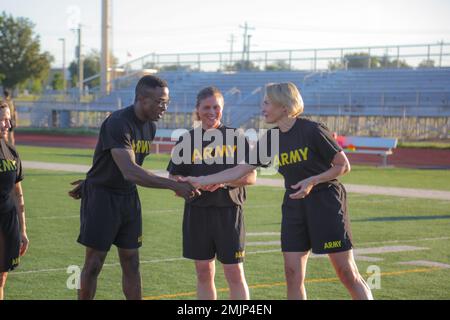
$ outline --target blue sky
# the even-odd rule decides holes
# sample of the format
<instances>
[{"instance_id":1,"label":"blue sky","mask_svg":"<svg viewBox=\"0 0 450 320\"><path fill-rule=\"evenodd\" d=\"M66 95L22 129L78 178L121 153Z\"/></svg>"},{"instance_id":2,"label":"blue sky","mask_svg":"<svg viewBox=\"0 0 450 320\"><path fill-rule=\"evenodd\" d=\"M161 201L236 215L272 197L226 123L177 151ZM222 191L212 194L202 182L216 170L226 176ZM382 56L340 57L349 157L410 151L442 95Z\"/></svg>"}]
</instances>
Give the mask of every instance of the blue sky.
<instances>
[{"instance_id":1,"label":"blue sky","mask_svg":"<svg viewBox=\"0 0 450 320\"><path fill-rule=\"evenodd\" d=\"M114 55L119 58L120 64L128 61L127 52L131 53L133 59L151 52L164 53L226 51L230 51L229 37L234 34L236 41L233 48L237 51L242 49L242 29L238 28L246 21L256 29L252 31L252 50L266 50L360 46L399 44L434 43L441 40L450 41L450 0L343 0L339 1L325 0L304 1L300 0L227 0L219 1L192 0L188 1L176 0L157 1L141 0L113 0L113 41ZM36 24L35 32L40 35L42 48L52 53L55 58L54 66L61 66L62 59L60 38L67 38L67 61L73 60L76 41L75 33L69 29L78 21L83 24L84 51L100 48L101 0L18 0L10 1L0 0L0 10L16 16L25 16Z\"/></svg>"}]
</instances>

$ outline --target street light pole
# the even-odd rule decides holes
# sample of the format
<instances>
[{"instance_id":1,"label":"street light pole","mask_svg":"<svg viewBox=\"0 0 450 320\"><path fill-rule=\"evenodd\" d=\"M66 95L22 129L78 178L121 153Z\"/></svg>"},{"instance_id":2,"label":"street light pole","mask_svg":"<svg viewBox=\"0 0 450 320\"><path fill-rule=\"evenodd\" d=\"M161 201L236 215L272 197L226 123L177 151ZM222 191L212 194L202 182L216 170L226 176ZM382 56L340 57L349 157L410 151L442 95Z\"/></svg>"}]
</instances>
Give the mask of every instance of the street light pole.
<instances>
[{"instance_id":1,"label":"street light pole","mask_svg":"<svg viewBox=\"0 0 450 320\"><path fill-rule=\"evenodd\" d=\"M58 40L62 42L62 68L63 86L63 90L65 94L67 89L66 74L66 47L65 38L61 38Z\"/></svg>"}]
</instances>

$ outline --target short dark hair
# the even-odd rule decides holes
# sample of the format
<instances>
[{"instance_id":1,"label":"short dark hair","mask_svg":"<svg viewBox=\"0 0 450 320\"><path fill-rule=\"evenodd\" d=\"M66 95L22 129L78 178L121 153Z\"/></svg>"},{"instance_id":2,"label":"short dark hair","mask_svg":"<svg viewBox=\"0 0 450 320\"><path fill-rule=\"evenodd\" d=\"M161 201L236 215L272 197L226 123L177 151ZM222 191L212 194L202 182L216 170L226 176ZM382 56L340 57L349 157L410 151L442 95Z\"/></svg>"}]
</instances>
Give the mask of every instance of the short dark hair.
<instances>
[{"instance_id":1,"label":"short dark hair","mask_svg":"<svg viewBox=\"0 0 450 320\"><path fill-rule=\"evenodd\" d=\"M7 98L11 96L11 94L10 90L5 88L4 90L3 88L3 93L6 98L7 96Z\"/></svg>"},{"instance_id":2,"label":"short dark hair","mask_svg":"<svg viewBox=\"0 0 450 320\"><path fill-rule=\"evenodd\" d=\"M138 82L135 89L135 101L137 101L138 94L139 95L144 95L146 94L145 90L151 88L155 88L159 87L163 88L167 87L168 89L168 85L166 81L156 76L152 75L146 75L141 78Z\"/></svg>"}]
</instances>

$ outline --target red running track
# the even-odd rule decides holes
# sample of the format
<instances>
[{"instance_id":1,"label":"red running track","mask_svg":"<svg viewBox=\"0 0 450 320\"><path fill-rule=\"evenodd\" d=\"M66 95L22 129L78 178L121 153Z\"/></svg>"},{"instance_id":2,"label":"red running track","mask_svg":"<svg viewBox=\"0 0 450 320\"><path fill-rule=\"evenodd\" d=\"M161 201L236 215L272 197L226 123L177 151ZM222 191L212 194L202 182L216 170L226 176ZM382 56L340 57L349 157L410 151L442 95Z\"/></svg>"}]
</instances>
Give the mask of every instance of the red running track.
<instances>
[{"instance_id":1,"label":"red running track","mask_svg":"<svg viewBox=\"0 0 450 320\"><path fill-rule=\"evenodd\" d=\"M426 168L443 168L450 169L450 150L430 149L406 148L399 148L394 150L393 155L388 157L388 165L399 167ZM32 134L16 132L16 138L17 144L22 145L42 146L51 147L82 148L87 148L91 149L95 148L97 140L97 136L77 136L67 135L63 136L59 135ZM349 159L352 164L356 164L381 165L381 157L374 155L352 154L348 154ZM160 152L170 152L172 146L164 145L160 145ZM155 151L155 144L151 147Z\"/></svg>"}]
</instances>

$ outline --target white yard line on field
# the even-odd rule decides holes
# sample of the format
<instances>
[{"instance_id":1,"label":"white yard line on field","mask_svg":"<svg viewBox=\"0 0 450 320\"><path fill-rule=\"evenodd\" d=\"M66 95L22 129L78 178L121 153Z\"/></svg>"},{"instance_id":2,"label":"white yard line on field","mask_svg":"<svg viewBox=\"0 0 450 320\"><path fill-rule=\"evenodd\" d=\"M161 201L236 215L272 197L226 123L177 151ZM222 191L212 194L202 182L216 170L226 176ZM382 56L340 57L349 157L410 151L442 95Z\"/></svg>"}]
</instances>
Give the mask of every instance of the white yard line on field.
<instances>
[{"instance_id":1,"label":"white yard line on field","mask_svg":"<svg viewBox=\"0 0 450 320\"><path fill-rule=\"evenodd\" d=\"M392 252L412 251L421 250L425 250L428 248L404 246L397 246L393 247L364 248L355 248L355 257L360 253L369 254L378 254ZM372 242L360 243L360 245L365 245L373 243L380 244L392 243L413 242L431 241L446 240L450 239L450 237L439 237L435 238L410 239L387 241ZM66 272L68 267L62 268L49 268L36 270L20 271L15 271L10 273L11 276L18 275L42 273L57 272ZM140 261L141 264L147 264L182 261L189 261L182 257L175 257L173 258L168 258L145 260ZM247 251L246 254L251 255L271 253L281 253L280 249L270 249L264 250ZM112 263L108 264L104 264L104 267L113 267L120 266L120 263ZM316 258L321 256L316 255L312 255L312 258ZM368 257L360 256L361 260L363 260ZM379 260L373 258L370 261Z\"/></svg>"}]
</instances>

